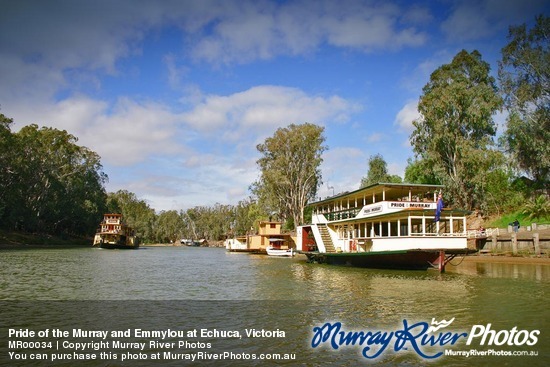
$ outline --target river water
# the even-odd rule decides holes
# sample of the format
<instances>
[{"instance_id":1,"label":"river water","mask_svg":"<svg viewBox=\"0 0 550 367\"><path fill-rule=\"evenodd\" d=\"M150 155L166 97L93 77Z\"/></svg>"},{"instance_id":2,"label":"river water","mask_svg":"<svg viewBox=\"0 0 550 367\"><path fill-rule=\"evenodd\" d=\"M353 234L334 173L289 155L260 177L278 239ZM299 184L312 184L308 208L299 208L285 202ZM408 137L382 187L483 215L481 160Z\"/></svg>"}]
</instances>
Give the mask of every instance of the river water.
<instances>
[{"instance_id":1,"label":"river water","mask_svg":"<svg viewBox=\"0 0 550 367\"><path fill-rule=\"evenodd\" d=\"M108 366L188 365L194 357L193 365L304 365L313 366L373 364L387 366L468 366L472 365L545 366L550 363L550 325L549 316L550 266L464 262L442 274L432 271L396 271L341 267L306 263L304 258L272 258L267 256L230 253L218 248L174 247L144 247L138 250L105 250L93 248L21 248L0 250L0 365L42 366L77 365ZM453 322L427 335L426 328L444 320ZM365 338L345 343L336 331ZM104 339L98 334L84 335L86 331L108 332ZM89 343L79 352L77 342ZM28 332L42 333L41 338L29 336ZM141 330L158 332L153 335L141 334ZM32 343L15 345L16 341ZM37 340L47 344L34 345Z\"/></svg>"}]
</instances>

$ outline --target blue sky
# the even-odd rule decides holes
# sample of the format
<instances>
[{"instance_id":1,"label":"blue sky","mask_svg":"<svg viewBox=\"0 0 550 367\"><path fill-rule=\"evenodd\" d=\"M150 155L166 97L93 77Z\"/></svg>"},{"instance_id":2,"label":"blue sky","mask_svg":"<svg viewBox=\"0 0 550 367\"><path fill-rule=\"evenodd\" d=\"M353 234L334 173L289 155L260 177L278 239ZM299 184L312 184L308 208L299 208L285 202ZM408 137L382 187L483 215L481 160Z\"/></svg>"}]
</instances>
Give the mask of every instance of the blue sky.
<instances>
[{"instance_id":1,"label":"blue sky","mask_svg":"<svg viewBox=\"0 0 550 367\"><path fill-rule=\"evenodd\" d=\"M99 153L108 178L107 191L130 190L158 211L185 209L199 205L235 204L249 195L248 188L259 176L256 146L280 127L307 122L325 127L327 149L322 167L324 181L318 195L357 189L362 177L367 174L369 156L380 153L387 162L390 173L402 176L408 160L413 154L408 142L413 119L417 118L416 104L431 73L463 49L480 51L495 75L510 25L533 24L535 14L549 14L550 3L544 0L336 1L261 1L239 0L214 1L68 0L50 1L0 0L0 107L3 114L15 120L14 131L31 123L65 130L79 138L79 143ZM501 125L505 116L498 114L494 119Z\"/></svg>"}]
</instances>

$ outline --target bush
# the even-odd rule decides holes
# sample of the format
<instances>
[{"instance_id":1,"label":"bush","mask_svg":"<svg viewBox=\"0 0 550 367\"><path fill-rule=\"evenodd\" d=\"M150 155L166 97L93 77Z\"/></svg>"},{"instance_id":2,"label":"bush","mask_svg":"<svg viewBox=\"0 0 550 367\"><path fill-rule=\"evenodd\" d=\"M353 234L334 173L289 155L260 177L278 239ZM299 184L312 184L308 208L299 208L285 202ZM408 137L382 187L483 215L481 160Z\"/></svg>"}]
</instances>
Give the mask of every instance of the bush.
<instances>
[{"instance_id":1,"label":"bush","mask_svg":"<svg viewBox=\"0 0 550 367\"><path fill-rule=\"evenodd\" d=\"M529 200L524 206L521 212L522 214L526 215L528 220L534 220L535 218L542 219L550 217L550 202L546 196L541 195L536 198Z\"/></svg>"}]
</instances>

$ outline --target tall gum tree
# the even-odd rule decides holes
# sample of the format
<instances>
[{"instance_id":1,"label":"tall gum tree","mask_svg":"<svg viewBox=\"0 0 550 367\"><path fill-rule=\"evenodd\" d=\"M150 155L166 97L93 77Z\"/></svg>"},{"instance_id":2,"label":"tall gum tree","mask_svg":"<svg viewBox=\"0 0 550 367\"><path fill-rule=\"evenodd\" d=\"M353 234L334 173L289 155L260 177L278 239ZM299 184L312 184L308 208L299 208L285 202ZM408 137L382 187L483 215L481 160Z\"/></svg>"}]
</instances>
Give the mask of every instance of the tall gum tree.
<instances>
[{"instance_id":1,"label":"tall gum tree","mask_svg":"<svg viewBox=\"0 0 550 367\"><path fill-rule=\"evenodd\" d=\"M484 205L483 193L485 189L486 175L499 162L500 154L494 150L489 149L493 143L492 139L496 132L496 126L492 118L493 114L502 107L502 99L498 94L494 79L490 74L490 65L482 60L481 54L477 51L469 52L462 50L453 59L451 63L443 65L433 72L428 83L424 86L418 107L421 117L413 122L415 128L410 138L415 154L431 166L448 191L446 197L462 208L473 209Z\"/></svg>"},{"instance_id":2,"label":"tall gum tree","mask_svg":"<svg viewBox=\"0 0 550 367\"><path fill-rule=\"evenodd\" d=\"M536 24L531 30L527 30L526 24L509 28L509 44L502 49L502 59L499 63L499 81L505 97L505 105L508 111L507 127L500 141L512 158L514 165L528 174L534 179L538 188L545 188L548 193L550 189L550 54L549 50L550 40L550 17L541 15L536 18Z\"/></svg>"},{"instance_id":3,"label":"tall gum tree","mask_svg":"<svg viewBox=\"0 0 550 367\"><path fill-rule=\"evenodd\" d=\"M378 183L382 183L391 182L398 183L402 182L401 176L393 175L389 175L387 168L387 164L381 154L377 154L375 155L371 155L368 162L368 169L367 176L362 178L360 185L361 188L374 184Z\"/></svg>"},{"instance_id":4,"label":"tall gum tree","mask_svg":"<svg viewBox=\"0 0 550 367\"><path fill-rule=\"evenodd\" d=\"M252 186L252 190L262 204L267 207L269 212L276 212L281 219L292 218L296 227L304 223L304 209L310 199L314 198L321 183L321 176L320 165L322 161L321 155L327 149L323 144L325 140L323 133L325 128L309 123L298 125L292 124L287 127L278 129L273 136L266 139L264 143L257 146L258 151L263 155L257 162L261 172L260 178Z\"/></svg>"}]
</instances>

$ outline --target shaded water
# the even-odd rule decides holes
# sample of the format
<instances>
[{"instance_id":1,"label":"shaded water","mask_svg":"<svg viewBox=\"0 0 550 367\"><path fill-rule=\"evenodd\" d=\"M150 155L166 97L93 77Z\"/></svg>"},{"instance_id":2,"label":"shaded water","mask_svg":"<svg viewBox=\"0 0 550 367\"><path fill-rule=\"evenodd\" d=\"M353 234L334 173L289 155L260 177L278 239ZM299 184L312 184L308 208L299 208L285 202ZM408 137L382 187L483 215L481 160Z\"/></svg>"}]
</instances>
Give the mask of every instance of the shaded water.
<instances>
[{"instance_id":1,"label":"shaded water","mask_svg":"<svg viewBox=\"0 0 550 367\"><path fill-rule=\"evenodd\" d=\"M3 311L2 338L6 337L8 328L26 327L37 329L56 328L67 330L82 328L97 330L123 330L139 328L152 330L208 328L225 330L253 328L285 331L285 338L244 338L236 341L228 338L194 339L211 342L210 352L237 351L252 353L295 353L296 360L285 361L287 365L354 365L373 362L361 355L365 345L341 346L336 350L326 343L312 349L313 328L340 321L344 331L397 331L416 323L455 319L447 331L470 334L473 326L491 324L492 330L541 330L536 345L487 346L488 342L467 346L465 337L455 345L434 347L432 355L447 348L458 350L536 351L539 355L530 357L484 356L469 357L443 356L429 362L435 365L547 365L550 355L548 296L550 289L550 265L530 265L463 263L443 274L432 271L392 271L330 266L306 263L303 258L285 259L256 255L228 253L223 249L187 247L150 247L131 251L88 248L48 249L44 248L0 250L0 301ZM373 361L382 365L425 365L428 360L419 356L410 343L407 350L394 351L395 343ZM1 360L10 365L52 365L39 361L14 361L7 357L6 340L2 339ZM220 361L202 360L201 364L224 365L258 365L259 361L227 360ZM87 361L88 365L139 365L138 361L102 361ZM160 365L181 365L181 361L164 361ZM149 360L140 365L154 364Z\"/></svg>"}]
</instances>

